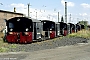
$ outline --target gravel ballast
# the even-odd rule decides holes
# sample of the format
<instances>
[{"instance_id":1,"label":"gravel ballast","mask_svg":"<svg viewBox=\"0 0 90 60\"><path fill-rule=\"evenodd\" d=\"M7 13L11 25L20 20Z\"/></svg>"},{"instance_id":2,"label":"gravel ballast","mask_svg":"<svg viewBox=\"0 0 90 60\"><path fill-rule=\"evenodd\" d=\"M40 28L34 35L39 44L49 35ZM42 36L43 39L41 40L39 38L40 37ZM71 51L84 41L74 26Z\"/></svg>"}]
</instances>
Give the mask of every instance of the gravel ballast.
<instances>
[{"instance_id":1,"label":"gravel ballast","mask_svg":"<svg viewBox=\"0 0 90 60\"><path fill-rule=\"evenodd\" d=\"M57 47L69 45L73 45L79 43L87 43L87 41L88 39L83 38L79 37L75 37L67 38L69 37L65 37L61 38L57 38L53 39L40 42L37 42L29 44L16 44L19 45L15 48L11 48L10 47L9 52L18 52L23 51L28 52L41 50L48 49L52 49Z\"/></svg>"}]
</instances>

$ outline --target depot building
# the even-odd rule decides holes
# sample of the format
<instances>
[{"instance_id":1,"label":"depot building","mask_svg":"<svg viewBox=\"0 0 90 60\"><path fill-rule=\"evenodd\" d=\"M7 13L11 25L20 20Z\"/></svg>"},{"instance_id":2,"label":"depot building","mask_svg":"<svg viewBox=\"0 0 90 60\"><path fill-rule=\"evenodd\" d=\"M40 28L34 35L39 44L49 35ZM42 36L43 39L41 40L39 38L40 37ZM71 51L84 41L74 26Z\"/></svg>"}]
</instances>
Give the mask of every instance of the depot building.
<instances>
[{"instance_id":1,"label":"depot building","mask_svg":"<svg viewBox=\"0 0 90 60\"><path fill-rule=\"evenodd\" d=\"M5 29L5 20L3 19L7 19L7 20L14 17L23 17L25 15L21 13L16 13L16 11L14 7L14 12L2 10L0 10L0 32L4 27Z\"/></svg>"}]
</instances>

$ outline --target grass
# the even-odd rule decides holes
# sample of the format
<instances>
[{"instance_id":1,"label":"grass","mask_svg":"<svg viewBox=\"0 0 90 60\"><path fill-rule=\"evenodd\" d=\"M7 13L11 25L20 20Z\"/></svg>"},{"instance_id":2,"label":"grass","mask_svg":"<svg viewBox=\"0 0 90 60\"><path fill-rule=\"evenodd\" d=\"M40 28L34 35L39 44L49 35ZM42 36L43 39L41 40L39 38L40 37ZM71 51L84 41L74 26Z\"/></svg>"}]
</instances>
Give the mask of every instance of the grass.
<instances>
[{"instance_id":1,"label":"grass","mask_svg":"<svg viewBox=\"0 0 90 60\"><path fill-rule=\"evenodd\" d=\"M3 52L9 52L7 51L11 48L16 48L18 46L15 44L9 44L4 42L3 39L4 34L0 32L0 53Z\"/></svg>"},{"instance_id":2,"label":"grass","mask_svg":"<svg viewBox=\"0 0 90 60\"><path fill-rule=\"evenodd\" d=\"M0 32L0 53L3 52L9 52L7 51L11 48L16 48L17 46L17 44L10 44L3 42L3 39L2 39L4 35L4 34ZM78 33L73 33L66 36L68 37L77 37L90 38L90 31L88 30L82 30L80 31L76 32ZM62 37L57 38L52 39L53 41L64 38ZM39 44L43 43L41 42L37 43ZM50 41L52 40L47 40L47 42ZM44 42L45 42L45 41L44 40ZM50 42L50 44L51 44L51 43Z\"/></svg>"},{"instance_id":3,"label":"grass","mask_svg":"<svg viewBox=\"0 0 90 60\"><path fill-rule=\"evenodd\" d=\"M0 34L0 38L3 38L4 35L1 31Z\"/></svg>"},{"instance_id":4,"label":"grass","mask_svg":"<svg viewBox=\"0 0 90 60\"><path fill-rule=\"evenodd\" d=\"M0 39L0 52L8 52L10 48L16 48L18 46L15 44L10 44L3 42L3 39Z\"/></svg>"},{"instance_id":5,"label":"grass","mask_svg":"<svg viewBox=\"0 0 90 60\"><path fill-rule=\"evenodd\" d=\"M81 37L86 38L90 38L90 31L88 30L83 30L79 31L76 33L69 34L67 37Z\"/></svg>"},{"instance_id":6,"label":"grass","mask_svg":"<svg viewBox=\"0 0 90 60\"><path fill-rule=\"evenodd\" d=\"M2 47L0 47L0 53L3 52L9 51L8 50L8 48Z\"/></svg>"}]
</instances>

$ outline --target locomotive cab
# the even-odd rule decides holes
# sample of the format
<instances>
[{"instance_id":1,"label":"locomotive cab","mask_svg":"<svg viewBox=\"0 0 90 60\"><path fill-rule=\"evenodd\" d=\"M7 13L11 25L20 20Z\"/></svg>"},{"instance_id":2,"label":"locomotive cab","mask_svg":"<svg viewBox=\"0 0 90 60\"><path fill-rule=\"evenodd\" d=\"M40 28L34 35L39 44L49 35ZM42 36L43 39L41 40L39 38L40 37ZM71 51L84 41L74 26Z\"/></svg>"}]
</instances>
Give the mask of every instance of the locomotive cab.
<instances>
[{"instance_id":1,"label":"locomotive cab","mask_svg":"<svg viewBox=\"0 0 90 60\"><path fill-rule=\"evenodd\" d=\"M68 33L68 26L65 22L64 24L64 35L65 37Z\"/></svg>"},{"instance_id":2,"label":"locomotive cab","mask_svg":"<svg viewBox=\"0 0 90 60\"><path fill-rule=\"evenodd\" d=\"M70 33L70 24L67 24L67 29L69 35Z\"/></svg>"},{"instance_id":3,"label":"locomotive cab","mask_svg":"<svg viewBox=\"0 0 90 60\"><path fill-rule=\"evenodd\" d=\"M68 33L68 29L69 25L65 24L67 23L59 22L60 24L60 31L61 35L62 35L66 36Z\"/></svg>"},{"instance_id":4,"label":"locomotive cab","mask_svg":"<svg viewBox=\"0 0 90 60\"><path fill-rule=\"evenodd\" d=\"M74 23L72 26L72 33L75 33L76 27Z\"/></svg>"},{"instance_id":5,"label":"locomotive cab","mask_svg":"<svg viewBox=\"0 0 90 60\"><path fill-rule=\"evenodd\" d=\"M71 23L69 23L70 25L70 33L75 33L76 29L76 25Z\"/></svg>"},{"instance_id":6,"label":"locomotive cab","mask_svg":"<svg viewBox=\"0 0 90 60\"><path fill-rule=\"evenodd\" d=\"M50 39L55 38L55 22L47 20L43 20L41 21L43 25L42 37L45 39Z\"/></svg>"},{"instance_id":7,"label":"locomotive cab","mask_svg":"<svg viewBox=\"0 0 90 60\"><path fill-rule=\"evenodd\" d=\"M41 40L42 36L41 38L42 25L41 21L34 19L32 19L33 25L33 41L41 41L42 39Z\"/></svg>"},{"instance_id":8,"label":"locomotive cab","mask_svg":"<svg viewBox=\"0 0 90 60\"><path fill-rule=\"evenodd\" d=\"M80 24L76 24L76 32L80 31L81 29L81 25Z\"/></svg>"},{"instance_id":9,"label":"locomotive cab","mask_svg":"<svg viewBox=\"0 0 90 60\"><path fill-rule=\"evenodd\" d=\"M55 29L56 33L56 37L59 37L60 35L60 23L55 22L57 23L55 23L55 27L56 31Z\"/></svg>"},{"instance_id":10,"label":"locomotive cab","mask_svg":"<svg viewBox=\"0 0 90 60\"><path fill-rule=\"evenodd\" d=\"M7 19L6 25L7 27L6 40L11 43L28 43L32 42L32 31L33 31L32 27L33 29L32 20L29 19L24 17L15 17L13 18L12 18L8 20Z\"/></svg>"},{"instance_id":11,"label":"locomotive cab","mask_svg":"<svg viewBox=\"0 0 90 60\"><path fill-rule=\"evenodd\" d=\"M6 21L8 22L6 22L7 26L6 24L7 27L6 40L11 43L30 43L34 40L40 40L41 38L41 22L35 19L24 17L15 17L13 18L12 18Z\"/></svg>"},{"instance_id":12,"label":"locomotive cab","mask_svg":"<svg viewBox=\"0 0 90 60\"><path fill-rule=\"evenodd\" d=\"M82 23L81 25L81 30L84 29L85 29L85 27Z\"/></svg>"}]
</instances>

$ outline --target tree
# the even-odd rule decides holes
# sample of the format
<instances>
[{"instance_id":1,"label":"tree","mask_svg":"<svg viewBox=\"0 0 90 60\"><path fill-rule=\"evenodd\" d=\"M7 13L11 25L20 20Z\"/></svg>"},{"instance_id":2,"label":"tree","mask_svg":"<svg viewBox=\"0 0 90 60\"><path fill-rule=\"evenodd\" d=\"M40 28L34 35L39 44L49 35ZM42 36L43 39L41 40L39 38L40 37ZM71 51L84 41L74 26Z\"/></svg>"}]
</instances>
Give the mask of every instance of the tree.
<instances>
[{"instance_id":1,"label":"tree","mask_svg":"<svg viewBox=\"0 0 90 60\"><path fill-rule=\"evenodd\" d=\"M88 21L82 21L84 20L80 21L77 23L84 25L85 29L87 29L88 23Z\"/></svg>"},{"instance_id":2,"label":"tree","mask_svg":"<svg viewBox=\"0 0 90 60\"><path fill-rule=\"evenodd\" d=\"M61 18L61 22L64 22L63 15Z\"/></svg>"}]
</instances>

